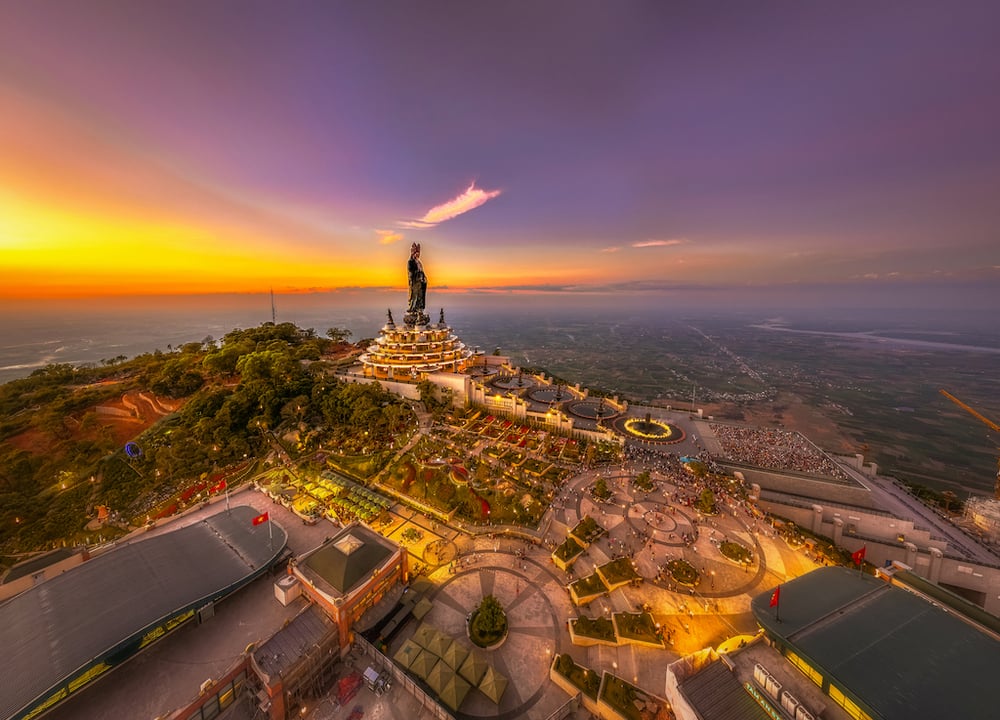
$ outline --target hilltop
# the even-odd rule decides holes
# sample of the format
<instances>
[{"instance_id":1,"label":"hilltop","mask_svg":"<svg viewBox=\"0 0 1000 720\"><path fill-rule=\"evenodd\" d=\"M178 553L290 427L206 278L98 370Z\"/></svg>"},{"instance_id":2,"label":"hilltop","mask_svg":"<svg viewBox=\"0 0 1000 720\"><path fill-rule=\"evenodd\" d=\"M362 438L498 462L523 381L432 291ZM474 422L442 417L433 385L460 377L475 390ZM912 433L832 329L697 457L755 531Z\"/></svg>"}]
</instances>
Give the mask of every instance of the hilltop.
<instances>
[{"instance_id":1,"label":"hilltop","mask_svg":"<svg viewBox=\"0 0 1000 720\"><path fill-rule=\"evenodd\" d=\"M347 446L389 437L401 427L411 410L377 386L340 384L330 372L357 355L360 348L346 341L349 331L333 328L323 337L289 323L266 325L230 332L219 341L189 343L168 353L156 351L129 360L121 356L96 367L50 365L25 378L0 385L0 545L5 553L14 554L118 536L174 502L191 502L208 492L207 481L218 487L221 480L267 454L280 437L287 436L303 450L333 441ZM84 529L102 505L108 509L108 521L97 533Z\"/></svg>"}]
</instances>

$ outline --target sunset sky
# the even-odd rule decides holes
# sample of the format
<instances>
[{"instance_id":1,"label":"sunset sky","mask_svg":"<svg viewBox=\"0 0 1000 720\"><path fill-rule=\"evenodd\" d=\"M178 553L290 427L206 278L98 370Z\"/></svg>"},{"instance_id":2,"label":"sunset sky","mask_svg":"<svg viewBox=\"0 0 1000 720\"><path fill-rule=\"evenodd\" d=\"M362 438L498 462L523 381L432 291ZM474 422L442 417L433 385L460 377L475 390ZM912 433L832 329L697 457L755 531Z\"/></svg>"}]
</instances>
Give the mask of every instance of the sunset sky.
<instances>
[{"instance_id":1,"label":"sunset sky","mask_svg":"<svg viewBox=\"0 0 1000 720\"><path fill-rule=\"evenodd\" d=\"M1000 286L1000 4L994 2L410 2L155 2L148 0L53 2L4 2L0 12L0 298L35 298L144 293L286 292L347 287L401 287L410 242L420 242L432 286L457 289L652 290L685 287L949 283Z\"/></svg>"}]
</instances>

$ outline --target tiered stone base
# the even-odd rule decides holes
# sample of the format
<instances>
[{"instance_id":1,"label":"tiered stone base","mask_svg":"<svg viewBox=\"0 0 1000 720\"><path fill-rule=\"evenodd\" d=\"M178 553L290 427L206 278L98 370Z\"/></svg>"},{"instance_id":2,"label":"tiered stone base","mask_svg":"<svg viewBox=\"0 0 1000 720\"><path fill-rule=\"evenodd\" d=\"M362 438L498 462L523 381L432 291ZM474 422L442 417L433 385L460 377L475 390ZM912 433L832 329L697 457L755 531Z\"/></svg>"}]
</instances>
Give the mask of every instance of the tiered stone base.
<instances>
[{"instance_id":1,"label":"tiered stone base","mask_svg":"<svg viewBox=\"0 0 1000 720\"><path fill-rule=\"evenodd\" d=\"M462 372L468 364L473 354L445 323L443 309L439 322L431 325L429 316L424 311L406 312L402 324L398 326L389 318L377 337L360 359L364 367L364 374L369 377L407 381L417 380L431 372Z\"/></svg>"}]
</instances>

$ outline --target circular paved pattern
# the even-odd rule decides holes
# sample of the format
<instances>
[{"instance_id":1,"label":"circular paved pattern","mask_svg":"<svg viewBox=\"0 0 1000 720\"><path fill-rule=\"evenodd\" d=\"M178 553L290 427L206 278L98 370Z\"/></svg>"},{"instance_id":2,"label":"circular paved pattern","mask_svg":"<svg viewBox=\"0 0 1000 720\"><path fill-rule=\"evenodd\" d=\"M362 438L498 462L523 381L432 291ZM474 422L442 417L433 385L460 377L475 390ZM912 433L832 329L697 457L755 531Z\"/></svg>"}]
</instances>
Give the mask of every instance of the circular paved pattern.
<instances>
[{"instance_id":1,"label":"circular paved pattern","mask_svg":"<svg viewBox=\"0 0 1000 720\"><path fill-rule=\"evenodd\" d=\"M690 520L682 513L675 510L671 513L671 505L650 500L646 500L632 505L638 512L630 512L625 519L626 523L634 530L649 537L654 544L675 547L680 547L685 545L681 535L694 533L694 529Z\"/></svg>"},{"instance_id":2,"label":"circular paved pattern","mask_svg":"<svg viewBox=\"0 0 1000 720\"><path fill-rule=\"evenodd\" d=\"M621 511L624 524L645 538L648 545L682 549L688 547L682 538L683 534L697 535L697 527L680 508L668 502L663 503L647 499L633 504L646 508L637 512L626 509ZM756 567L752 574L744 573L746 579L735 586L728 586L722 589L699 589L699 594L704 598L723 598L749 593L760 583L768 569L763 549L758 538L739 522L739 529L747 533L751 538ZM609 514L602 511L602 505L611 507L627 505L627 497L617 490L607 503L599 503L584 493L579 496L575 508L579 517L589 514L602 525L601 517ZM647 532L648 524L646 516L650 510L661 512L664 517L670 514L679 529L672 531L676 537L670 538L670 531L658 532L659 528L653 528L651 533ZM646 578L647 582L667 590L669 581ZM719 553L725 563L731 562ZM613 541L609 532L609 542Z\"/></svg>"},{"instance_id":3,"label":"circular paved pattern","mask_svg":"<svg viewBox=\"0 0 1000 720\"><path fill-rule=\"evenodd\" d=\"M570 413L584 419L593 420L610 420L619 416L619 411L611 404L593 400L580 400L566 403L564 407Z\"/></svg>"},{"instance_id":4,"label":"circular paved pattern","mask_svg":"<svg viewBox=\"0 0 1000 720\"><path fill-rule=\"evenodd\" d=\"M552 655L541 655L537 650L538 641L550 641L554 653L561 652L560 619L548 594L555 594L555 587L546 589L551 584L563 588L550 569L532 559L517 558L516 563L529 569L525 571L495 562L509 562L514 553L478 550L486 559L442 582L430 597L437 609L432 624L454 636L458 632L465 632L466 613L474 606L468 601L492 593L502 604L507 615L509 628L507 640L494 651L481 651L489 662L511 681L498 707L481 696L465 700L456 716L460 720L478 720L485 717L507 720L522 717L537 703L548 689L548 665ZM517 686L515 690L510 668L517 669Z\"/></svg>"},{"instance_id":5,"label":"circular paved pattern","mask_svg":"<svg viewBox=\"0 0 1000 720\"><path fill-rule=\"evenodd\" d=\"M492 387L503 390L520 390L534 387L537 383L530 376L500 375L489 381L489 383Z\"/></svg>"},{"instance_id":6,"label":"circular paved pattern","mask_svg":"<svg viewBox=\"0 0 1000 720\"><path fill-rule=\"evenodd\" d=\"M427 543L422 552L422 558L428 567L434 568L450 562L456 558L457 554L457 547L453 541L445 539L440 539Z\"/></svg>"},{"instance_id":7,"label":"circular paved pattern","mask_svg":"<svg viewBox=\"0 0 1000 720\"><path fill-rule=\"evenodd\" d=\"M652 419L648 421L638 418L618 418L614 424L614 429L630 438L643 442L655 444L673 444L681 442L687 437L684 430L677 426L662 420Z\"/></svg>"},{"instance_id":8,"label":"circular paved pattern","mask_svg":"<svg viewBox=\"0 0 1000 720\"><path fill-rule=\"evenodd\" d=\"M545 386L531 389L527 394L531 400L541 403L548 403L559 402L573 398L572 394L564 389L549 386Z\"/></svg>"}]
</instances>

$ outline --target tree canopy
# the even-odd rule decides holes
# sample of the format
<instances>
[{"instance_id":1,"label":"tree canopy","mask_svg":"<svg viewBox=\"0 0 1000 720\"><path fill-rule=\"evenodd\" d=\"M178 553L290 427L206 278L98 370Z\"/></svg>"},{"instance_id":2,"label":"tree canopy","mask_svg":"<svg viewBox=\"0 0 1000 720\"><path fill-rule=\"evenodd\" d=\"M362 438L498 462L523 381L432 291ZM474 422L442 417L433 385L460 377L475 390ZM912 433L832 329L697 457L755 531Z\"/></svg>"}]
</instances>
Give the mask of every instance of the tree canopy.
<instances>
[{"instance_id":1,"label":"tree canopy","mask_svg":"<svg viewBox=\"0 0 1000 720\"><path fill-rule=\"evenodd\" d=\"M333 327L325 338L291 323L268 324L231 331L217 342L211 338L186 344L165 353L158 350L129 360L118 358L99 367L47 366L25 378L0 385L0 548L9 551L34 550L83 539L83 527L94 514L96 505L107 505L124 522L143 517L152 505L203 476L265 455L290 432L305 438L299 451L315 450L322 442L347 448L385 442L410 426L411 408L376 384L343 383L329 373L325 357L351 333ZM132 439L142 451L138 457L129 457L95 408L103 403L117 402L130 391L171 399L180 408Z\"/></svg>"}]
</instances>

